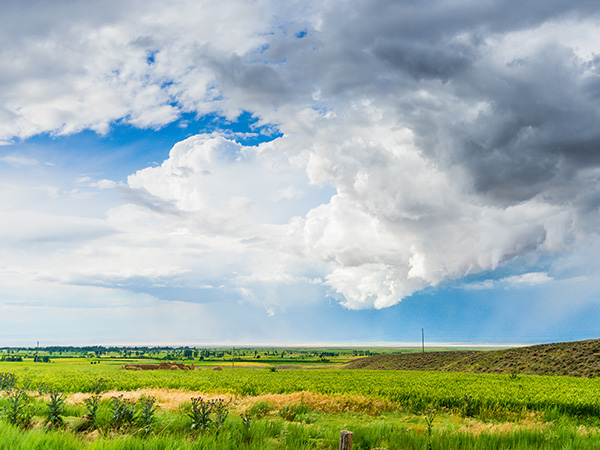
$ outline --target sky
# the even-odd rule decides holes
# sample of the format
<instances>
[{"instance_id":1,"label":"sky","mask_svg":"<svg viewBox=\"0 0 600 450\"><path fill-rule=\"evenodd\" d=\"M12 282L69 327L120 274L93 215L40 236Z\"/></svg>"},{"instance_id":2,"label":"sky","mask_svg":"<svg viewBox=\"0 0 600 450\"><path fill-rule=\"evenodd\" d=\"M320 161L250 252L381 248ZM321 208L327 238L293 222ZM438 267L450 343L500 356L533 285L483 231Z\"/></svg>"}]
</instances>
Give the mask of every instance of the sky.
<instances>
[{"instance_id":1,"label":"sky","mask_svg":"<svg viewBox=\"0 0 600 450\"><path fill-rule=\"evenodd\" d=\"M0 346L105 344L192 345L393 344L420 342L422 328L428 343L495 344L556 342L600 338L600 7L596 1L436 0L277 1L263 0L79 1L3 0L0 18Z\"/></svg>"}]
</instances>

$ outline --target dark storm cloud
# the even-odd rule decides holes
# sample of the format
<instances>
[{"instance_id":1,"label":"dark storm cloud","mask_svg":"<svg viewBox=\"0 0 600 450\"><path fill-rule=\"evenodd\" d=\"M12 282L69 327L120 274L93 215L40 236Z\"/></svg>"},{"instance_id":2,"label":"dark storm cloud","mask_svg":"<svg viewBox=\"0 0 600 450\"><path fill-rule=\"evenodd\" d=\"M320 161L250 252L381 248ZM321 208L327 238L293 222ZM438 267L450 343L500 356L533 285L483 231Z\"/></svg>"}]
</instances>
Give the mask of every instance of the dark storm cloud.
<instances>
[{"instance_id":1,"label":"dark storm cloud","mask_svg":"<svg viewBox=\"0 0 600 450\"><path fill-rule=\"evenodd\" d=\"M303 61L313 73L318 72L323 81L324 94L332 97L351 94L376 99L379 105L395 108L398 120L412 128L423 153L442 169L459 168L473 192L505 205L524 201L558 188L575 191L573 173L600 163L599 94L598 58L583 60L557 36L538 46L513 48L514 58L504 62L495 54L505 35L542 26L547 23L597 18L600 8L596 2L523 2L509 1L487 2L395 2L353 2L353 12L347 15L330 11L320 29L322 48ZM412 94L423 90L438 100L428 105ZM487 106L473 118L464 111L475 107L480 102ZM301 70L296 62L293 70ZM328 65L325 60L337 61Z\"/></svg>"}]
</instances>

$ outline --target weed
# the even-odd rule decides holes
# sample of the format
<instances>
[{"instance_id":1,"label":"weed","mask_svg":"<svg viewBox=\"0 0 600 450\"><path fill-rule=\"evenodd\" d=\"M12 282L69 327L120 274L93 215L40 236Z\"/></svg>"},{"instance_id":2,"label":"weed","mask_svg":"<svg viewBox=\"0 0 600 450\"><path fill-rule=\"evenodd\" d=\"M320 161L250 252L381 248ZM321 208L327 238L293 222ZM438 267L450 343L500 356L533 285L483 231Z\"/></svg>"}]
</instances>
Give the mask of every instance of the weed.
<instances>
[{"instance_id":1,"label":"weed","mask_svg":"<svg viewBox=\"0 0 600 450\"><path fill-rule=\"evenodd\" d=\"M477 411L477 408L474 400L472 395L464 395L463 399L463 403L461 409L461 415L464 417L474 417Z\"/></svg>"},{"instance_id":2,"label":"weed","mask_svg":"<svg viewBox=\"0 0 600 450\"><path fill-rule=\"evenodd\" d=\"M249 442L251 438L251 434L252 416L249 414L242 414L240 417L242 422L241 435L242 439L246 442Z\"/></svg>"},{"instance_id":3,"label":"weed","mask_svg":"<svg viewBox=\"0 0 600 450\"><path fill-rule=\"evenodd\" d=\"M155 414L158 408L156 404L156 399L151 396L142 396L139 401L140 409L138 417L138 423L142 428L145 433L147 433L150 431L155 420Z\"/></svg>"},{"instance_id":4,"label":"weed","mask_svg":"<svg viewBox=\"0 0 600 450\"><path fill-rule=\"evenodd\" d=\"M26 391L29 391L32 383L32 380L30 379L24 379L22 382L22 389Z\"/></svg>"},{"instance_id":5,"label":"weed","mask_svg":"<svg viewBox=\"0 0 600 450\"><path fill-rule=\"evenodd\" d=\"M306 416L310 411L310 410L303 402L297 405L287 405L279 410L279 415L285 420L290 422L296 420L297 418Z\"/></svg>"},{"instance_id":6,"label":"weed","mask_svg":"<svg viewBox=\"0 0 600 450\"><path fill-rule=\"evenodd\" d=\"M241 417L242 424L244 429L250 429L252 421L252 416L249 414L243 414L239 417Z\"/></svg>"},{"instance_id":7,"label":"weed","mask_svg":"<svg viewBox=\"0 0 600 450\"><path fill-rule=\"evenodd\" d=\"M6 398L7 404L4 408L6 420L13 425L23 427L21 428L26 428L30 427L32 418L35 412L34 408L30 404L28 393L23 389L13 388L9 390L8 389Z\"/></svg>"},{"instance_id":8,"label":"weed","mask_svg":"<svg viewBox=\"0 0 600 450\"><path fill-rule=\"evenodd\" d=\"M267 415L272 409L272 408L268 402L264 401L261 401L257 402L250 408L249 413L254 416L260 419L261 418Z\"/></svg>"},{"instance_id":9,"label":"weed","mask_svg":"<svg viewBox=\"0 0 600 450\"><path fill-rule=\"evenodd\" d=\"M88 392L90 392L93 394L98 395L104 392L106 388L106 383L104 379L105 378L96 378L92 383L90 387L89 388Z\"/></svg>"},{"instance_id":10,"label":"weed","mask_svg":"<svg viewBox=\"0 0 600 450\"><path fill-rule=\"evenodd\" d=\"M191 398L191 409L188 415L192 420L192 424L191 426L192 430L206 431L210 427L211 421L210 415L212 411L213 407L213 403L209 401L206 401L200 397L195 398Z\"/></svg>"},{"instance_id":11,"label":"weed","mask_svg":"<svg viewBox=\"0 0 600 450\"><path fill-rule=\"evenodd\" d=\"M229 412L227 406L222 399L217 399L212 402L213 406L212 407L215 414L214 423L217 428L221 428L225 421L227 417Z\"/></svg>"},{"instance_id":12,"label":"weed","mask_svg":"<svg viewBox=\"0 0 600 450\"><path fill-rule=\"evenodd\" d=\"M427 427L427 450L432 450L432 438L433 424L435 417L435 413L432 412L430 413L424 417Z\"/></svg>"},{"instance_id":13,"label":"weed","mask_svg":"<svg viewBox=\"0 0 600 450\"><path fill-rule=\"evenodd\" d=\"M14 374L7 372L0 372L0 390L5 391L7 391L15 387L17 378Z\"/></svg>"},{"instance_id":14,"label":"weed","mask_svg":"<svg viewBox=\"0 0 600 450\"><path fill-rule=\"evenodd\" d=\"M91 430L99 428L98 411L100 403L100 395L105 389L105 382L103 378L96 378L89 387L87 391L92 393L92 395L84 400L85 405L87 409L87 412L84 416L88 423L84 425L84 429L89 429ZM121 407L117 407L115 400L113 400L113 413L112 417L114 426L114 420L118 420L121 412L116 410Z\"/></svg>"},{"instance_id":15,"label":"weed","mask_svg":"<svg viewBox=\"0 0 600 450\"><path fill-rule=\"evenodd\" d=\"M294 420L296 416L296 412L293 407L292 405L286 405L286 406L280 409L279 411L279 415L285 420L290 422Z\"/></svg>"},{"instance_id":16,"label":"weed","mask_svg":"<svg viewBox=\"0 0 600 450\"><path fill-rule=\"evenodd\" d=\"M56 390L50 392L50 401L47 405L48 411L47 410L48 416L46 420L49 427L55 429L63 426L64 422L62 416L65 411L64 392Z\"/></svg>"},{"instance_id":17,"label":"weed","mask_svg":"<svg viewBox=\"0 0 600 450\"><path fill-rule=\"evenodd\" d=\"M98 411L100 400L100 396L94 393L93 395L85 399L84 402L87 409L87 413L84 417L88 422L88 429L94 429L98 428Z\"/></svg>"},{"instance_id":18,"label":"weed","mask_svg":"<svg viewBox=\"0 0 600 450\"><path fill-rule=\"evenodd\" d=\"M111 397L112 405L111 424L113 428L117 430L125 427L133 423L135 415L135 402L131 402L130 400L124 399L122 395L118 397Z\"/></svg>"}]
</instances>

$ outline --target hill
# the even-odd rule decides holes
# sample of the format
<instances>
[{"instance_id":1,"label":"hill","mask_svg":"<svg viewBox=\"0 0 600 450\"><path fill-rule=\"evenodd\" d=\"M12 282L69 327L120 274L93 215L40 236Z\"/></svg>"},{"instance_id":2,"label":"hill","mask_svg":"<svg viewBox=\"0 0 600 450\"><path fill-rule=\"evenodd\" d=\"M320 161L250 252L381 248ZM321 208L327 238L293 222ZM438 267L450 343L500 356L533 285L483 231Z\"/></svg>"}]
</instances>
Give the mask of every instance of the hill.
<instances>
[{"instance_id":1,"label":"hill","mask_svg":"<svg viewBox=\"0 0 600 450\"><path fill-rule=\"evenodd\" d=\"M378 355L355 360L347 364L345 368L354 369L409 370L429 370L486 373L504 373L550 375L563 375L583 377L591 377L600 376L600 339L583 341L546 344L500 350L478 351L448 351L416 353Z\"/></svg>"}]
</instances>

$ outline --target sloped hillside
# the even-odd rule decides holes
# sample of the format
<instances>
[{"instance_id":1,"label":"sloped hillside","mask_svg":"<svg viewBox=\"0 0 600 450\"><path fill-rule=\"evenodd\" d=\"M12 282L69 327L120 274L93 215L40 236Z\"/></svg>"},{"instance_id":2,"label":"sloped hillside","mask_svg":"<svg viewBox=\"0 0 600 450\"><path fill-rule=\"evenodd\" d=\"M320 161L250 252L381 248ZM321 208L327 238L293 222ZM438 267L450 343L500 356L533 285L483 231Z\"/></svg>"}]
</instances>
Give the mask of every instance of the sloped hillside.
<instances>
[{"instance_id":1,"label":"sloped hillside","mask_svg":"<svg viewBox=\"0 0 600 450\"><path fill-rule=\"evenodd\" d=\"M584 341L546 344L502 350L480 351L451 351L416 353L379 355L360 359L350 362L346 367L350 369L415 370L431 370L488 373L507 373L549 375L563 375L585 377L600 376L600 340L588 340Z\"/></svg>"}]
</instances>

